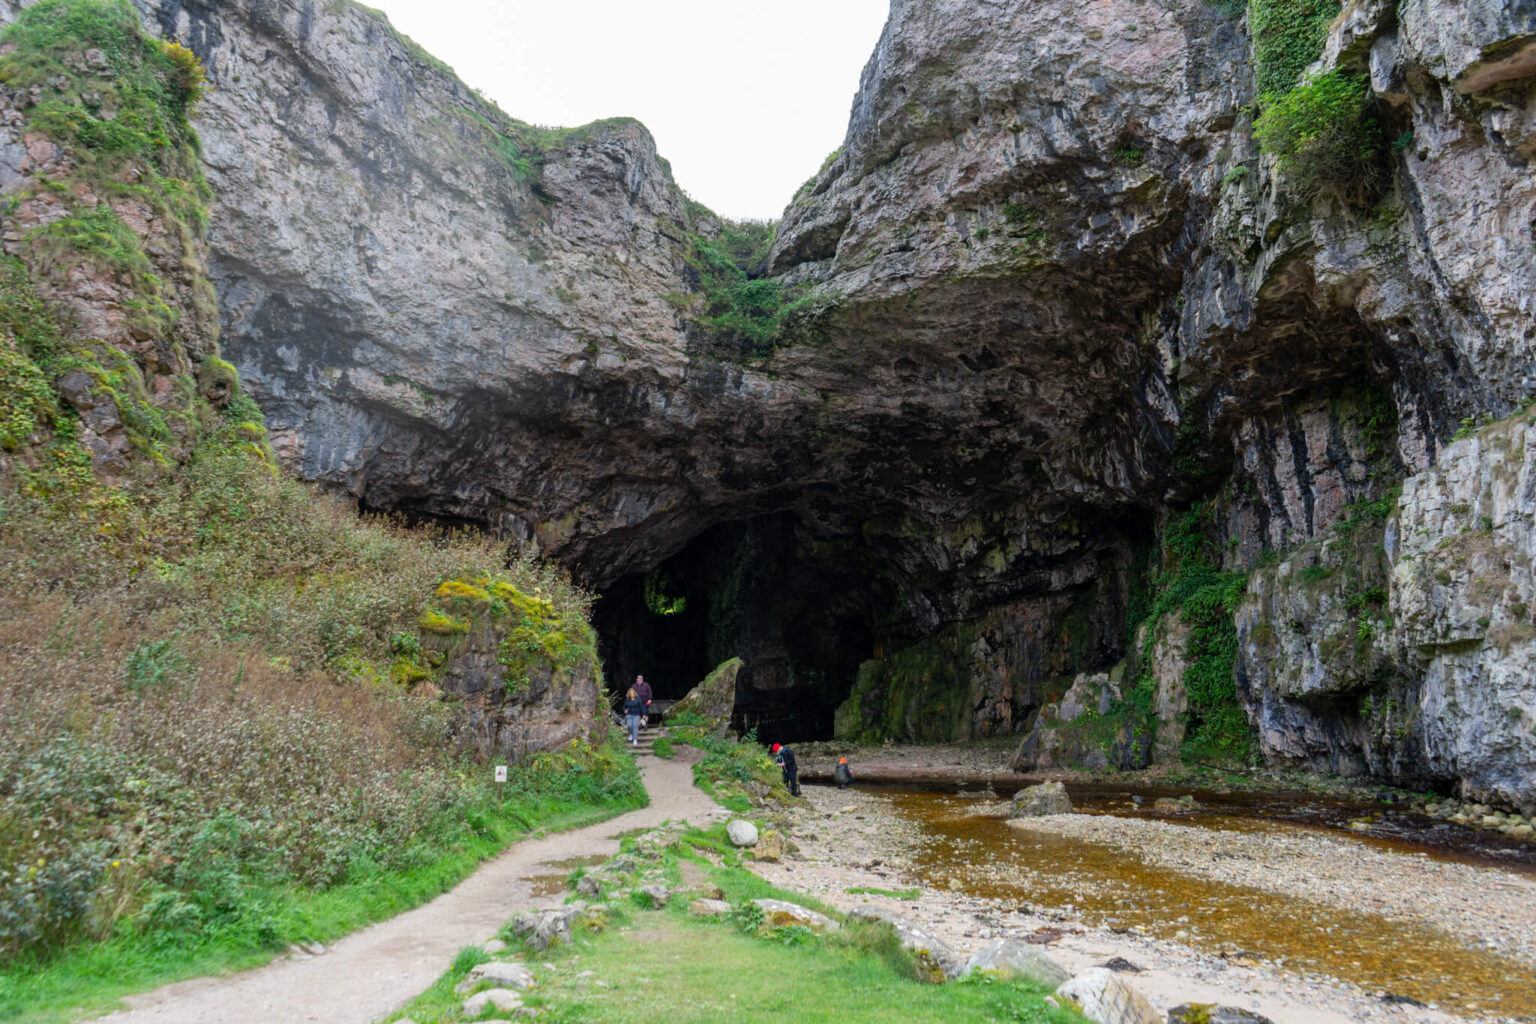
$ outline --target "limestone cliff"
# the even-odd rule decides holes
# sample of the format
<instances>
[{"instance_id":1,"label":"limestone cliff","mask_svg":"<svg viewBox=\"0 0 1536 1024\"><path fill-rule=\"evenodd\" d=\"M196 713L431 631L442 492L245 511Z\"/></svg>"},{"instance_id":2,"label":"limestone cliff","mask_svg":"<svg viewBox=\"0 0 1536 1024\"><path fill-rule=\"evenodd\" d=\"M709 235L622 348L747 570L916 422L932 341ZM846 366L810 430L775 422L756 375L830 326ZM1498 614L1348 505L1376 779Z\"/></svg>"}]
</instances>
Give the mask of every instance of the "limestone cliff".
<instances>
[{"instance_id":1,"label":"limestone cliff","mask_svg":"<svg viewBox=\"0 0 1536 1024\"><path fill-rule=\"evenodd\" d=\"M1109 712L1139 719L1115 741L1131 761L1175 755L1183 737L1248 730L1268 758L1468 790L1531 805L1536 745L1509 710L1529 706L1516 569L1476 634L1409 565L1468 526L1496 538L1466 558L1516 565L1514 527L1427 513L1432 487L1477 507L1470 482L1502 474L1488 448L1451 440L1461 424L1509 415L1530 392L1536 285L1532 14L1529 5L1472 0L1250 2L899 0L861 82L844 144L793 201L765 255L740 261L745 281L790 297L766 343L733 348L699 311L711 287L705 254L729 229L682 196L641 125L621 119L571 130L534 129L497 111L363 7L316 0L139 0L150 22L202 55L216 88L199 118L212 188L211 273L220 286L223 342L261 399L283 459L367 506L485 524L571 566L607 594L598 612L613 675L663 663L679 693L721 660L741 654L739 711L775 729L943 737L1023 730L1076 679L1081 710L1115 687ZM1308 73L1362 93L1349 182L1308 183L1286 155L1255 143L1255 116L1308 89ZM1416 708L1414 722L1370 725L1359 703ZM1278 22L1300 27L1301 49L1276 44ZM1224 657L1224 698L1207 670Z\"/></svg>"}]
</instances>

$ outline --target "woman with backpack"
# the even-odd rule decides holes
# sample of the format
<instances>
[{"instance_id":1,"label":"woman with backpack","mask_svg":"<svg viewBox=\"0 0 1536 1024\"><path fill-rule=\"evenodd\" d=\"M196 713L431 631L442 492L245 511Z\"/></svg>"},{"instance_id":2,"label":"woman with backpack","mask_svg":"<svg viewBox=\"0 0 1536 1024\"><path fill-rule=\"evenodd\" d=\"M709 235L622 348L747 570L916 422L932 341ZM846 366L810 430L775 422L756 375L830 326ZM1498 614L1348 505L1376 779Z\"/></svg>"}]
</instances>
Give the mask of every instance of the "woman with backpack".
<instances>
[{"instance_id":1,"label":"woman with backpack","mask_svg":"<svg viewBox=\"0 0 1536 1024\"><path fill-rule=\"evenodd\" d=\"M631 745L638 745L638 733L641 718L645 711L644 702L639 698L635 689L631 687L626 694L623 708L629 739Z\"/></svg>"}]
</instances>

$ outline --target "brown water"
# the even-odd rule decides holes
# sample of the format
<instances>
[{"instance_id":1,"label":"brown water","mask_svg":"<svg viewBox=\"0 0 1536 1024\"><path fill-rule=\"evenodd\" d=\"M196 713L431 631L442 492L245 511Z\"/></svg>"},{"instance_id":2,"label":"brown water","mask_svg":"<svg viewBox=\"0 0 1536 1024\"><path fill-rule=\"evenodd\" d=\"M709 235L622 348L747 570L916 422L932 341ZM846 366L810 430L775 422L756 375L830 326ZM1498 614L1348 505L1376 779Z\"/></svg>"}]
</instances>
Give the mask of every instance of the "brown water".
<instances>
[{"instance_id":1,"label":"brown water","mask_svg":"<svg viewBox=\"0 0 1536 1024\"><path fill-rule=\"evenodd\" d=\"M969 816L967 803L930 792L890 791L897 812L922 826L926 840L916 863L929 884L943 889L955 878L966 893L1023 904L1072 911L1091 924L1112 928L1138 927L1145 934L1182 941L1211 952L1251 956L1303 975L1324 975L1471 1015L1536 1020L1536 971L1521 962L1480 949L1425 925L1319 904L1243 886L1203 879L1144 863L1116 848L1043 832L1021 832L996 819ZM1180 823L1249 829L1295 827L1209 813Z\"/></svg>"}]
</instances>

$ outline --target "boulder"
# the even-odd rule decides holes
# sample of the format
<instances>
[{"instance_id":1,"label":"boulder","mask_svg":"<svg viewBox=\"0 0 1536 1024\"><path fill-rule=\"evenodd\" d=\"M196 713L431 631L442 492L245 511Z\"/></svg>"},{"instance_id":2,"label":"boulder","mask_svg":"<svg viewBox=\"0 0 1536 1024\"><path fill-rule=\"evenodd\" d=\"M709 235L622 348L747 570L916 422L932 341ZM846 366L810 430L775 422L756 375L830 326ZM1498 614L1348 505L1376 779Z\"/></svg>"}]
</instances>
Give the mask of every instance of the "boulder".
<instances>
[{"instance_id":1,"label":"boulder","mask_svg":"<svg viewBox=\"0 0 1536 1024\"><path fill-rule=\"evenodd\" d=\"M1058 987L1055 992L1058 999L1067 1000L1094 1024L1163 1024L1162 1016L1142 994L1107 968L1097 967L1080 974Z\"/></svg>"},{"instance_id":2,"label":"boulder","mask_svg":"<svg viewBox=\"0 0 1536 1024\"><path fill-rule=\"evenodd\" d=\"M668 903L671 897L671 891L667 886L657 884L644 886L637 890L638 894L648 903L649 909L661 909Z\"/></svg>"},{"instance_id":3,"label":"boulder","mask_svg":"<svg viewBox=\"0 0 1536 1024\"><path fill-rule=\"evenodd\" d=\"M1206 1004L1190 1003L1180 1005L1169 1011L1167 1024L1273 1024L1270 1018L1239 1008Z\"/></svg>"},{"instance_id":4,"label":"boulder","mask_svg":"<svg viewBox=\"0 0 1536 1024\"><path fill-rule=\"evenodd\" d=\"M1006 979L1022 979L1053 990L1069 980L1072 975L1037 947L1017 939L1003 939L973 954L965 963L962 973L977 971L993 974Z\"/></svg>"},{"instance_id":5,"label":"boulder","mask_svg":"<svg viewBox=\"0 0 1536 1024\"><path fill-rule=\"evenodd\" d=\"M805 907L785 901L765 898L751 901L763 911L764 917L763 928L768 929L802 926L816 932L836 931L841 927L838 923L825 915Z\"/></svg>"},{"instance_id":6,"label":"boulder","mask_svg":"<svg viewBox=\"0 0 1536 1024\"><path fill-rule=\"evenodd\" d=\"M853 909L848 915L850 920L875 923L891 928L900 940L902 947L912 955L923 974L923 980L936 983L961 976L965 971L965 965L957 953L939 938L914 921L896 912L873 906L862 905Z\"/></svg>"},{"instance_id":7,"label":"boulder","mask_svg":"<svg viewBox=\"0 0 1536 1024\"><path fill-rule=\"evenodd\" d=\"M526 991L534 985L534 976L526 966L515 962L491 961L476 966L470 970L466 976L455 988L455 992L462 994L470 993L479 985L486 982L494 983L498 988L510 988L520 991Z\"/></svg>"},{"instance_id":8,"label":"boulder","mask_svg":"<svg viewBox=\"0 0 1536 1024\"><path fill-rule=\"evenodd\" d=\"M1010 817L1032 817L1071 813L1073 808L1064 784L1058 781L1053 781L1026 788L1014 795Z\"/></svg>"},{"instance_id":9,"label":"boulder","mask_svg":"<svg viewBox=\"0 0 1536 1024\"><path fill-rule=\"evenodd\" d=\"M777 830L771 829L764 831L760 836L757 844L753 849L753 856L759 860L771 862L778 862L786 854L786 842L782 833Z\"/></svg>"},{"instance_id":10,"label":"boulder","mask_svg":"<svg viewBox=\"0 0 1536 1024\"><path fill-rule=\"evenodd\" d=\"M753 847L759 842L759 835L757 827L749 821L738 819L730 822L727 827L727 836L736 847Z\"/></svg>"},{"instance_id":11,"label":"boulder","mask_svg":"<svg viewBox=\"0 0 1536 1024\"><path fill-rule=\"evenodd\" d=\"M504 988L493 988L474 994L463 1002L463 1012L471 1018L479 1016L489 1008L505 1011L519 1009L522 1005L522 999L518 992Z\"/></svg>"},{"instance_id":12,"label":"boulder","mask_svg":"<svg viewBox=\"0 0 1536 1024\"><path fill-rule=\"evenodd\" d=\"M486 981L495 982L498 986L525 991L534 985L534 975L525 965L516 962L502 961L490 961L476 966L469 971L467 978L477 982Z\"/></svg>"},{"instance_id":13,"label":"boulder","mask_svg":"<svg viewBox=\"0 0 1536 1024\"><path fill-rule=\"evenodd\" d=\"M707 727L716 732L723 732L729 728L735 705L737 676L743 666L741 658L732 658L720 665L669 710L668 715L673 717L686 713L696 714L705 720Z\"/></svg>"},{"instance_id":14,"label":"boulder","mask_svg":"<svg viewBox=\"0 0 1536 1024\"><path fill-rule=\"evenodd\" d=\"M585 912L585 904L578 902L566 906L520 915L512 923L513 934L524 941L531 950L542 951L553 945L570 940L572 923Z\"/></svg>"},{"instance_id":15,"label":"boulder","mask_svg":"<svg viewBox=\"0 0 1536 1024\"><path fill-rule=\"evenodd\" d=\"M692 901L689 905L689 912L695 916L706 917L717 917L728 916L733 909L729 903L721 899L699 898Z\"/></svg>"}]
</instances>

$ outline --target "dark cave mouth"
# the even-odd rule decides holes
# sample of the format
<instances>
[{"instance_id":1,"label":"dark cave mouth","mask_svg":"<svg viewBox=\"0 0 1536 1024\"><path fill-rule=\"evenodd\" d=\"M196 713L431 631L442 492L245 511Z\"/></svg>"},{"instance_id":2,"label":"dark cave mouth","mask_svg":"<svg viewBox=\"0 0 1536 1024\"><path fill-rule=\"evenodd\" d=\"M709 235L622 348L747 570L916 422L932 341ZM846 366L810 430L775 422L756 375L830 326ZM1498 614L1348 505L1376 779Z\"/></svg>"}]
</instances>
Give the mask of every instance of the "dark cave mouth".
<instances>
[{"instance_id":1,"label":"dark cave mouth","mask_svg":"<svg viewBox=\"0 0 1536 1024\"><path fill-rule=\"evenodd\" d=\"M743 732L754 729L762 742L800 742L833 738L834 713L851 692L860 663L874 656L872 587L852 557L824 557L828 545L816 543L792 514L780 514L715 525L651 571L626 575L601 592L593 613L602 660L611 689L620 693L643 674L659 700L678 700L729 657L742 657L733 727Z\"/></svg>"}]
</instances>

